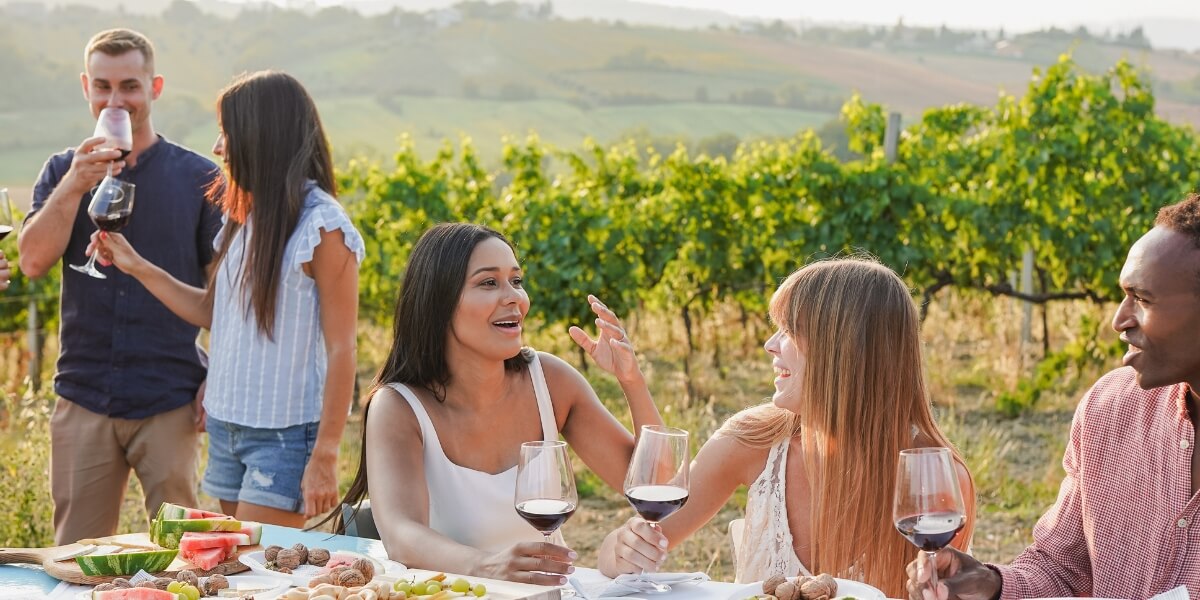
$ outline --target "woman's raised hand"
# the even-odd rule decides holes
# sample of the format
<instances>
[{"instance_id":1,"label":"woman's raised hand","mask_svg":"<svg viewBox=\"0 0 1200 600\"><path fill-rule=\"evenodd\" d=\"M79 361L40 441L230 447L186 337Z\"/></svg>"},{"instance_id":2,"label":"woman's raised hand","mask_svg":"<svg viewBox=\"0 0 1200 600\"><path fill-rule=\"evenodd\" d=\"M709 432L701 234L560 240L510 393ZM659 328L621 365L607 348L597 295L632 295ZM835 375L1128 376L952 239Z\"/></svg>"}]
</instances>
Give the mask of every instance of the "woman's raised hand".
<instances>
[{"instance_id":1,"label":"woman's raised hand","mask_svg":"<svg viewBox=\"0 0 1200 600\"><path fill-rule=\"evenodd\" d=\"M639 379L641 375L632 343L628 339L621 320L606 305L593 295L588 295L588 301L592 310L597 316L596 322L599 338L593 339L579 327L573 325L569 330L572 339L587 352L599 367L611 373L623 382Z\"/></svg>"},{"instance_id":2,"label":"woman's raised hand","mask_svg":"<svg viewBox=\"0 0 1200 600\"><path fill-rule=\"evenodd\" d=\"M121 234L117 233L103 232L98 230L92 233L91 241L84 254L90 255L95 252L99 253L98 260L102 266L115 265L118 269L127 274L134 275L134 270L146 263L145 259L138 254Z\"/></svg>"},{"instance_id":3,"label":"woman's raised hand","mask_svg":"<svg viewBox=\"0 0 1200 600\"><path fill-rule=\"evenodd\" d=\"M471 574L476 576L548 586L565 585L567 576L575 571L572 563L577 557L576 553L568 548L554 544L543 542L523 542L514 545L503 551L486 557L476 567Z\"/></svg>"},{"instance_id":4,"label":"woman's raised hand","mask_svg":"<svg viewBox=\"0 0 1200 600\"><path fill-rule=\"evenodd\" d=\"M668 541L661 531L639 517L633 517L619 528L606 536L598 552L597 566L601 573L611 578L628 573L655 572L666 558Z\"/></svg>"}]
</instances>

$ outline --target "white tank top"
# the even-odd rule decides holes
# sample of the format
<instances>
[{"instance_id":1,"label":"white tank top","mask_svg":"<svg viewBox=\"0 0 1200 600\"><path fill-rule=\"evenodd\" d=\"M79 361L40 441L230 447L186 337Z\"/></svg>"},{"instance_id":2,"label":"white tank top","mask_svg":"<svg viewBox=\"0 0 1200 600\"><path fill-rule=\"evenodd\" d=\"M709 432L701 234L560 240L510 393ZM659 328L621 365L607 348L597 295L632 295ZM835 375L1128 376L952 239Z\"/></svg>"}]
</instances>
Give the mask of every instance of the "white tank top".
<instances>
[{"instance_id":1,"label":"white tank top","mask_svg":"<svg viewBox=\"0 0 1200 600\"><path fill-rule=\"evenodd\" d=\"M795 554L785 498L787 454L790 438L786 438L771 449L762 472L748 489L746 508L746 519L741 542L737 554L736 583L749 583L765 580L774 575L789 577L811 574Z\"/></svg>"},{"instance_id":2,"label":"white tank top","mask_svg":"<svg viewBox=\"0 0 1200 600\"><path fill-rule=\"evenodd\" d=\"M408 401L419 421L424 448L423 459L429 498L429 527L462 544L490 552L497 552L523 541L543 541L543 536L515 512L514 503L517 469L516 465L500 473L491 474L460 466L450 461L444 452L438 434L421 402L406 385L399 383L388 384ZM543 441L554 441L559 437L550 395L538 357L536 353L528 366L535 392L542 429ZM560 531L555 533L551 541L564 546Z\"/></svg>"}]
</instances>

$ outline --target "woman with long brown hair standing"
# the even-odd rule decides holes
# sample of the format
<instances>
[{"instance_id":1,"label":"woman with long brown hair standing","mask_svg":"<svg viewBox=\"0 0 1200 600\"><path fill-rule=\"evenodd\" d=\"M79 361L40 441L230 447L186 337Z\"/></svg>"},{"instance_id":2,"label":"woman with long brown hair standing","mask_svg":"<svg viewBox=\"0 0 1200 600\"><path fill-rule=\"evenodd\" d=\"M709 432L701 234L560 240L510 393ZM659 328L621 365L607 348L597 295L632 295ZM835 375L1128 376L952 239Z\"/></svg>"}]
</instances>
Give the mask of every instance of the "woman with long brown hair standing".
<instances>
[{"instance_id":1,"label":"woman with long brown hair standing","mask_svg":"<svg viewBox=\"0 0 1200 600\"><path fill-rule=\"evenodd\" d=\"M716 514L740 484L748 486L746 521L736 557L738 582L823 572L872 584L893 598L904 595L905 567L918 551L897 532L892 521L892 500L899 451L910 448L932 446L952 448L968 513L965 525L951 544L967 549L974 524L974 491L970 474L934 420L926 393L917 310L901 278L874 260L856 257L818 262L797 270L783 282L770 302L770 317L779 330L764 344L777 376L771 402L744 410L731 417L702 447L691 468L691 494L686 505L661 523L661 532L636 517L608 536L599 550L599 567L607 575L657 569L669 547L680 543Z\"/></svg>"},{"instance_id":2,"label":"woman with long brown hair standing","mask_svg":"<svg viewBox=\"0 0 1200 600\"><path fill-rule=\"evenodd\" d=\"M215 243L217 250L207 289L185 285L138 255L120 234L96 236L100 256L134 277L169 308L185 320L211 330L211 355L204 406L208 417L209 459L201 489L220 500L223 511L242 519L301 527L309 517L331 510L338 498L336 466L339 446L353 392L358 270L364 242L337 201L329 147L313 100L297 80L281 72L260 72L239 78L219 94L218 115L221 131L213 151L224 159L229 179L215 178L209 194L223 210L225 223Z\"/></svg>"}]
</instances>

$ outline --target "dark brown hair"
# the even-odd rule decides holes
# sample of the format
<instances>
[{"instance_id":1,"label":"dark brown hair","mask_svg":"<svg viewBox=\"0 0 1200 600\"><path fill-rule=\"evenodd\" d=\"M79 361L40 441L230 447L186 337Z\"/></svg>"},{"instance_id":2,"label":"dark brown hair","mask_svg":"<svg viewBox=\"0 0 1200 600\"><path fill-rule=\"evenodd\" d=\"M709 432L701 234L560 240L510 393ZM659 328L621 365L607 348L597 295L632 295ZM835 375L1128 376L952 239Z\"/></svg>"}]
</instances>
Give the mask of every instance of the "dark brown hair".
<instances>
[{"instance_id":1,"label":"dark brown hair","mask_svg":"<svg viewBox=\"0 0 1200 600\"><path fill-rule=\"evenodd\" d=\"M502 234L485 226L467 223L442 223L425 231L414 246L405 269L395 309L392 346L368 393L363 416L363 428L359 469L342 502L355 507L367 496L367 423L371 399L377 390L390 383L401 383L426 389L439 401L444 401L446 385L450 382L450 367L446 359L446 344L452 320L465 285L470 258L477 246L488 239L499 239L513 249L512 243ZM506 371L520 371L527 367L533 356L532 350L524 349L519 354L505 360ZM334 520L335 530L341 532L346 529L339 508L316 525Z\"/></svg>"},{"instance_id":2,"label":"dark brown hair","mask_svg":"<svg viewBox=\"0 0 1200 600\"><path fill-rule=\"evenodd\" d=\"M250 305L261 332L272 339L282 262L287 243L298 223L305 198L305 185L310 179L333 197L336 193L330 149L314 101L296 79L282 72L263 71L239 77L221 92L218 99L218 116L224 141L224 155L229 177L213 179L208 195L228 216L207 292L212 295L219 267L236 235L253 213L254 233L239 269L242 288L250 291Z\"/></svg>"},{"instance_id":3,"label":"dark brown hair","mask_svg":"<svg viewBox=\"0 0 1200 600\"><path fill-rule=\"evenodd\" d=\"M1154 225L1165 227L1190 237L1196 248L1200 249L1200 193L1191 193L1184 200L1161 208L1157 214Z\"/></svg>"},{"instance_id":4,"label":"dark brown hair","mask_svg":"<svg viewBox=\"0 0 1200 600\"><path fill-rule=\"evenodd\" d=\"M85 48L84 57L85 68L92 54L96 52L115 57L120 56L130 51L140 51L143 55L146 69L150 74L154 74L154 49L149 39L142 34L132 30L119 28L102 31L94 35L89 41Z\"/></svg>"}]
</instances>

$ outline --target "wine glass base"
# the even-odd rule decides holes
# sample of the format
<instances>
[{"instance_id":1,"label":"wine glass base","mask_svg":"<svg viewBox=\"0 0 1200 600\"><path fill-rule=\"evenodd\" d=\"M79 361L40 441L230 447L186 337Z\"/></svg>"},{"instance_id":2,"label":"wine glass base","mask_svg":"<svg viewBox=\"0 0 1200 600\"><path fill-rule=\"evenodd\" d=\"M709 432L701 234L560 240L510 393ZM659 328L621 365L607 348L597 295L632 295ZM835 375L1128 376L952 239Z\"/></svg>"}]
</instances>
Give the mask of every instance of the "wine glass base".
<instances>
[{"instance_id":1,"label":"wine glass base","mask_svg":"<svg viewBox=\"0 0 1200 600\"><path fill-rule=\"evenodd\" d=\"M67 265L72 269L99 279L107 279L107 276L103 273L97 270L91 263L83 265Z\"/></svg>"}]
</instances>

